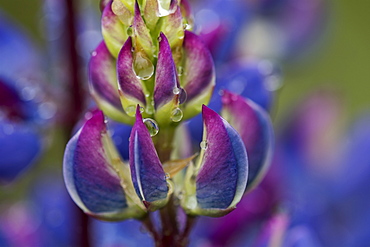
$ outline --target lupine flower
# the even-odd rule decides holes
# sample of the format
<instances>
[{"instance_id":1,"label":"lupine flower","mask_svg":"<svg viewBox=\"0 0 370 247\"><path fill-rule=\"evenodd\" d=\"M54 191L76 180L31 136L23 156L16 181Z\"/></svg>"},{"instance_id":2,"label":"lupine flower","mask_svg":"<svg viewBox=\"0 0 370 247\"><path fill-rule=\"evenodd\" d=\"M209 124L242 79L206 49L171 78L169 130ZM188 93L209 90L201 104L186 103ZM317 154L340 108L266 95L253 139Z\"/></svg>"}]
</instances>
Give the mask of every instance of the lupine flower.
<instances>
[{"instance_id":1,"label":"lupine flower","mask_svg":"<svg viewBox=\"0 0 370 247\"><path fill-rule=\"evenodd\" d=\"M0 205L1 209L0 220L0 246L70 246L74 244L75 240L75 236L73 232L79 229L74 226L77 215L73 203L70 198L60 177L53 174L50 173L41 175L38 181L27 190L28 195L17 202L2 201Z\"/></svg>"},{"instance_id":2,"label":"lupine flower","mask_svg":"<svg viewBox=\"0 0 370 247\"><path fill-rule=\"evenodd\" d=\"M234 210L244 194L257 185L264 175L270 162L273 145L272 126L267 112L257 104L228 91L224 91L222 117L205 105L209 102L214 87L215 71L211 54L198 36L191 32L192 22L187 1L114 1L102 2L102 31L104 39L93 52L89 65L90 91L100 110L93 112L67 145L64 158L64 176L67 188L73 200L87 214L103 220L116 221L131 219L141 220L153 236L155 244L185 245L194 217L201 216L222 217ZM197 153L191 153L184 157L184 149L189 150L189 143L180 139L182 121L193 117L201 112L203 119L203 136ZM120 140L128 144L128 162L122 159L112 139L105 115L119 122L132 125L129 140ZM160 228L153 224L153 211L160 211Z\"/></svg>"},{"instance_id":3,"label":"lupine flower","mask_svg":"<svg viewBox=\"0 0 370 247\"><path fill-rule=\"evenodd\" d=\"M0 164L0 183L7 183L13 180L35 162L44 148L46 131L56 112L56 106L46 91L48 91L41 76L40 59L37 55L36 49L28 38L17 27L0 14L0 34L2 38L0 42L0 153L1 157ZM9 51L15 52L9 55ZM21 57L24 59L13 59ZM44 129L41 129L41 124Z\"/></svg>"},{"instance_id":4,"label":"lupine flower","mask_svg":"<svg viewBox=\"0 0 370 247\"><path fill-rule=\"evenodd\" d=\"M367 116L360 120L344 135L343 107L340 96L330 91L320 91L313 94L298 107L288 122L278 143L278 151L280 167L284 169L282 173L285 183L290 189L286 194L285 205L289 212L291 220L291 228L306 225L316 240L316 246L362 246L367 244L369 240L368 230L365 226L369 218L368 208L369 202L367 194L368 181L365 177L369 174L369 156L367 152L369 145L369 124Z\"/></svg>"},{"instance_id":5,"label":"lupine flower","mask_svg":"<svg viewBox=\"0 0 370 247\"><path fill-rule=\"evenodd\" d=\"M198 24L200 35L204 40L217 60L219 59L223 60L242 56L263 59L271 59L275 61L283 60L288 62L307 54L314 47L326 26L328 9L328 2L323 0L303 0L297 2L293 0L267 0L259 1L249 0L245 1L237 0L218 0L214 1L200 1L195 12L195 23Z\"/></svg>"}]
</instances>

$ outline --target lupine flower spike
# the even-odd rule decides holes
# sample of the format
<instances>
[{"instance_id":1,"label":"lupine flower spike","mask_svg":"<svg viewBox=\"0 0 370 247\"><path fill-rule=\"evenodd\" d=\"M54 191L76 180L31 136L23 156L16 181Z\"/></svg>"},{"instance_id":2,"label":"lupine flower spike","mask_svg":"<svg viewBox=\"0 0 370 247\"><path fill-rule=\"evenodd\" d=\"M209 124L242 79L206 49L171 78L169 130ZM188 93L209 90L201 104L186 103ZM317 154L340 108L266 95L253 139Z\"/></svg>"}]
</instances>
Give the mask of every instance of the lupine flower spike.
<instances>
[{"instance_id":1,"label":"lupine flower spike","mask_svg":"<svg viewBox=\"0 0 370 247\"><path fill-rule=\"evenodd\" d=\"M102 220L117 221L133 218L142 221L154 238L157 246L185 245L195 216L221 217L234 210L244 194L258 183L269 165L272 147L272 127L266 112L254 103L240 97L236 102L226 99L238 97L225 92L223 114L230 119L230 124L214 111L206 106L210 101L215 84L215 70L211 54L198 36L191 31L192 19L187 1L168 0L164 1L149 0L135 1L114 0L102 3L102 30L104 39L92 54L89 66L90 91L99 108L72 138L66 148L64 160L64 176L68 190L76 204L86 213ZM109 118L125 124L133 125L129 140L122 139L128 149L128 163L120 157L120 153L112 140L110 126L105 123ZM203 139L196 153L192 153L191 142L182 140L178 136L188 137L182 122L200 113L203 118ZM160 210L161 228L153 227L152 211ZM186 218L180 220L179 207ZM244 122L248 122L248 131L242 128ZM252 177L248 178L248 171L251 167ZM249 178L251 186L246 185ZM244 115L238 120L238 114Z\"/></svg>"}]
</instances>

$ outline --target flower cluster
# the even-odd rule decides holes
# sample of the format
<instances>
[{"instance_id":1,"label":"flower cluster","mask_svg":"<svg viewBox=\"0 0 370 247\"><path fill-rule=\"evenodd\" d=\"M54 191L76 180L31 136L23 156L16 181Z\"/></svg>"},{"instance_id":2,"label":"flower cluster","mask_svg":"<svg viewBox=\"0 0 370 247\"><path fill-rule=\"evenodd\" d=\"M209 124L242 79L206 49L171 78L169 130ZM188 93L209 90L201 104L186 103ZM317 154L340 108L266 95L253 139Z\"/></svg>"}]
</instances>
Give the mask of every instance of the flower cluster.
<instances>
[{"instance_id":1,"label":"flower cluster","mask_svg":"<svg viewBox=\"0 0 370 247\"><path fill-rule=\"evenodd\" d=\"M90 91L100 109L88 113L84 124L67 145L64 158L64 176L68 191L75 202L85 213L103 220L116 221L134 218L142 220L157 241L172 243L185 237L193 217L200 215L216 217L222 216L234 210L244 193L255 187L264 175L270 162L273 143L272 125L268 114L262 107L250 100L225 90L220 97L222 106L221 116L205 105L209 103L215 84L215 69L211 54L198 36L191 31L193 24L188 1L166 1L148 0L140 1L115 0L102 3L102 31L104 39L92 54L89 65ZM121 140L128 149L128 161L123 160L112 139L110 127L106 123L107 118L132 125L129 140ZM193 151L184 122L202 112L203 120L203 135L199 150ZM153 229L149 213L161 209L162 235ZM187 215L186 223L177 221L176 215L180 207ZM173 240L168 240L169 234Z\"/></svg>"}]
</instances>

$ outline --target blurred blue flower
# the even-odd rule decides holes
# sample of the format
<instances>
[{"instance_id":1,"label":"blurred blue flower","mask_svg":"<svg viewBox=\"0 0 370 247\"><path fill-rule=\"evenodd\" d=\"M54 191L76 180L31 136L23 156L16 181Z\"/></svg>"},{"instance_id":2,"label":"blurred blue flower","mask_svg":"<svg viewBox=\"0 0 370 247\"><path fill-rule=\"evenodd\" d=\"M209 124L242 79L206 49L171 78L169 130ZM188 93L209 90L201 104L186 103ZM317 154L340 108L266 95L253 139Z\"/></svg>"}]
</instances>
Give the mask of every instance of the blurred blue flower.
<instances>
[{"instance_id":1,"label":"blurred blue flower","mask_svg":"<svg viewBox=\"0 0 370 247\"><path fill-rule=\"evenodd\" d=\"M56 112L56 105L52 102L50 93L43 83L40 64L40 58L31 42L22 31L13 24L0 13L0 36L2 37L0 41L0 157L0 183L9 182L16 178L19 174L33 164L39 156L44 146L44 134Z\"/></svg>"},{"instance_id":2,"label":"blurred blue flower","mask_svg":"<svg viewBox=\"0 0 370 247\"><path fill-rule=\"evenodd\" d=\"M25 198L15 203L11 203L2 202L1 206L2 210L0 216L0 246L72 246L75 242L76 221L77 211L69 196L61 179L53 174L48 174L45 176L41 176L38 182L29 189L29 195Z\"/></svg>"},{"instance_id":3,"label":"blurred blue flower","mask_svg":"<svg viewBox=\"0 0 370 247\"><path fill-rule=\"evenodd\" d=\"M367 177L370 173L370 157L368 152L370 143L369 117L365 117L359 121L344 135L343 112L340 97L332 92L320 91L311 95L298 107L288 122L279 140L279 163L283 170L285 185L289 189L284 203L290 214L292 227L304 224L311 228L318 241L323 246L363 246L370 242L369 231L366 225L370 218L369 208L370 200L368 195L369 181Z\"/></svg>"}]
</instances>

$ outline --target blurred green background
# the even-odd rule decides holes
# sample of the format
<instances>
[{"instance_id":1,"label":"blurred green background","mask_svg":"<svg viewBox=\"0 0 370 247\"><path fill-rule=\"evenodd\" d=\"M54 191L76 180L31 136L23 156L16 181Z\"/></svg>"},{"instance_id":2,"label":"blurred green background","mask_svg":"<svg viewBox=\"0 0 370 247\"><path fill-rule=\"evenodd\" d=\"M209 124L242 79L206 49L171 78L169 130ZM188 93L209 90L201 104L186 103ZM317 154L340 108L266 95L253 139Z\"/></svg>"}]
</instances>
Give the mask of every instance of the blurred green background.
<instances>
[{"instance_id":1,"label":"blurred green background","mask_svg":"<svg viewBox=\"0 0 370 247\"><path fill-rule=\"evenodd\" d=\"M333 0L328 2L330 7L326 31L320 43L310 56L297 64L293 63L287 63L283 65L284 72L283 87L280 89L275 111L275 117L278 122L283 119L285 110L296 103L304 94L315 89L320 85L324 85L336 88L343 96L343 100L347 106L349 115L353 117L370 108L370 30L369 26L370 22L370 1L366 0L349 1L347 0ZM40 26L41 0L4 0L0 2L0 8L18 21L19 24L29 31L30 35L38 42L42 45L43 41ZM98 0L91 0L93 5L98 6Z\"/></svg>"}]
</instances>

